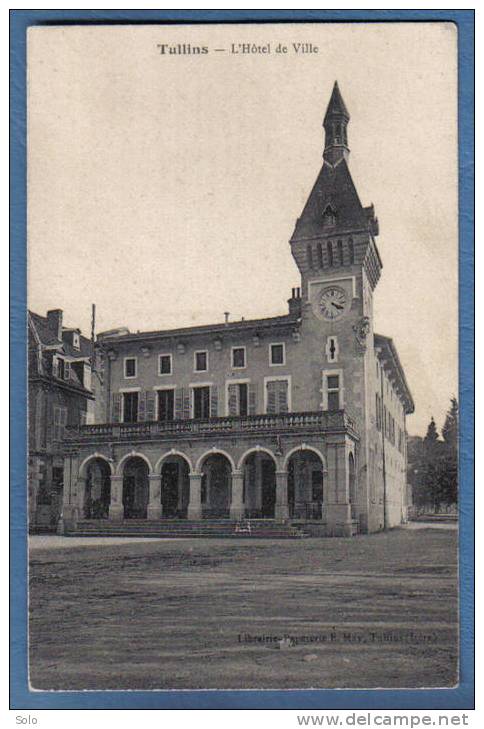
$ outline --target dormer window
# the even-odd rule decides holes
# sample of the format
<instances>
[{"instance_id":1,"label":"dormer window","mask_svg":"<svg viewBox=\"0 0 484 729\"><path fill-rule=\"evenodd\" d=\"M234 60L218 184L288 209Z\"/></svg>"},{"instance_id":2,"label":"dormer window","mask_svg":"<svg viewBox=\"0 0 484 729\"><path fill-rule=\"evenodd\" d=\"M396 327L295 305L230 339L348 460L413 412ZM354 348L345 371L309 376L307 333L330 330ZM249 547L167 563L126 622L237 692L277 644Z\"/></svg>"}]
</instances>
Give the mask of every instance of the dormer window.
<instances>
[{"instance_id":1,"label":"dormer window","mask_svg":"<svg viewBox=\"0 0 484 729\"><path fill-rule=\"evenodd\" d=\"M336 225L336 213L334 209L331 205L327 205L323 213L323 226L330 227Z\"/></svg>"}]
</instances>

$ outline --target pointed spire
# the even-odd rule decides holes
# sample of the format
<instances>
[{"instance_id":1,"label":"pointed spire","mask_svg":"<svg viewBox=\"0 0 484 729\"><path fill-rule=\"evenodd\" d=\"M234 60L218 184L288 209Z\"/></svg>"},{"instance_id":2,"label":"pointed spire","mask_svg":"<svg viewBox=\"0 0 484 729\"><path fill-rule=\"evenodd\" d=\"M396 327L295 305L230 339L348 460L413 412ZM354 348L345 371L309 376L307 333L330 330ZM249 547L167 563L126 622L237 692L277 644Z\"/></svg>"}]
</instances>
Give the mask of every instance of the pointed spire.
<instances>
[{"instance_id":1,"label":"pointed spire","mask_svg":"<svg viewBox=\"0 0 484 729\"><path fill-rule=\"evenodd\" d=\"M335 81L331 97L325 115L323 124L325 124L330 117L335 116L344 116L349 122L350 116L343 99L337 81Z\"/></svg>"},{"instance_id":2,"label":"pointed spire","mask_svg":"<svg viewBox=\"0 0 484 729\"><path fill-rule=\"evenodd\" d=\"M350 117L336 81L334 85L332 93L323 122L323 126L325 130L325 147L323 156L326 162L334 166L343 159L348 159L349 151L347 137L347 127Z\"/></svg>"}]
</instances>

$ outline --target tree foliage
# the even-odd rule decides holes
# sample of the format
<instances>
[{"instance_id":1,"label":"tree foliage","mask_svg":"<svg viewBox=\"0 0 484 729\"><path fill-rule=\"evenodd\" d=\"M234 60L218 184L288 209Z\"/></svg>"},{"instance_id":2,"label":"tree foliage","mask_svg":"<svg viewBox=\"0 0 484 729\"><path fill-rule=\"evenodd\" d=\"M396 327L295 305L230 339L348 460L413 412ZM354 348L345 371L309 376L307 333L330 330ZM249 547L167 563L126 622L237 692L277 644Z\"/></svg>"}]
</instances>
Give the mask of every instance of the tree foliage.
<instances>
[{"instance_id":1,"label":"tree foliage","mask_svg":"<svg viewBox=\"0 0 484 729\"><path fill-rule=\"evenodd\" d=\"M412 486L413 500L416 506L439 511L442 507L457 503L458 493L458 404L456 398L452 397L440 438L434 418L430 420L425 438L415 438L409 443L408 452L408 472L409 482Z\"/></svg>"}]
</instances>

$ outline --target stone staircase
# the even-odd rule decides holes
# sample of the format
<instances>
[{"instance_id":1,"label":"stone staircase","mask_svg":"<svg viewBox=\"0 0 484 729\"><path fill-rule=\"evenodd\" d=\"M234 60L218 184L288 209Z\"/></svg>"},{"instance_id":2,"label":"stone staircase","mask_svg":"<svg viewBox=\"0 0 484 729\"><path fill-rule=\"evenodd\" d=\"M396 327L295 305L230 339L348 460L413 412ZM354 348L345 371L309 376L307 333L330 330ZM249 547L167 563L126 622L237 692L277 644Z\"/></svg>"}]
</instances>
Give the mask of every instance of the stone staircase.
<instances>
[{"instance_id":1,"label":"stone staircase","mask_svg":"<svg viewBox=\"0 0 484 729\"><path fill-rule=\"evenodd\" d=\"M287 539L302 538L308 536L300 526L295 527L290 524L281 524L269 519L252 519L241 522L225 519L185 520L181 519L152 521L145 520L129 519L118 523L102 520L79 520L76 529L66 532L65 536L100 537L184 538L250 538Z\"/></svg>"}]
</instances>

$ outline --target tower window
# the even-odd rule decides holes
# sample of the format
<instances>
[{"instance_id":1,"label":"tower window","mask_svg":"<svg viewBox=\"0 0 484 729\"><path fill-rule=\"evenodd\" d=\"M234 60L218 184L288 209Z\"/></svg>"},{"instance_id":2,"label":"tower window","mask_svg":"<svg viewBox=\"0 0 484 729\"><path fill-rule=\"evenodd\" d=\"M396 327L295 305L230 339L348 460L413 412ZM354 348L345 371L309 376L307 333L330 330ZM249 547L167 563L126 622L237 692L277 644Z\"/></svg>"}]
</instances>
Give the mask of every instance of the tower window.
<instances>
[{"instance_id":1,"label":"tower window","mask_svg":"<svg viewBox=\"0 0 484 729\"><path fill-rule=\"evenodd\" d=\"M338 253L339 265L342 266L344 265L343 246L342 240L338 240L337 245Z\"/></svg>"},{"instance_id":2,"label":"tower window","mask_svg":"<svg viewBox=\"0 0 484 729\"><path fill-rule=\"evenodd\" d=\"M333 251L332 242L328 241L327 245L328 261L330 267L334 266L333 255Z\"/></svg>"},{"instance_id":3,"label":"tower window","mask_svg":"<svg viewBox=\"0 0 484 729\"><path fill-rule=\"evenodd\" d=\"M350 260L350 264L354 264L355 260L354 253L354 245L352 240L350 237L348 244L349 256Z\"/></svg>"},{"instance_id":4,"label":"tower window","mask_svg":"<svg viewBox=\"0 0 484 729\"><path fill-rule=\"evenodd\" d=\"M312 269L313 267L313 261L312 248L309 244L307 247L307 255L308 267Z\"/></svg>"},{"instance_id":5,"label":"tower window","mask_svg":"<svg viewBox=\"0 0 484 729\"><path fill-rule=\"evenodd\" d=\"M332 205L327 205L323 213L323 226L334 226L336 222L336 215L335 210L330 206Z\"/></svg>"},{"instance_id":6,"label":"tower window","mask_svg":"<svg viewBox=\"0 0 484 729\"><path fill-rule=\"evenodd\" d=\"M323 268L323 255L322 244L320 243L317 244L317 248L318 262L319 268Z\"/></svg>"},{"instance_id":7,"label":"tower window","mask_svg":"<svg viewBox=\"0 0 484 729\"><path fill-rule=\"evenodd\" d=\"M326 347L326 354L328 362L337 362L338 360L339 349L337 337L333 336L327 338Z\"/></svg>"},{"instance_id":8,"label":"tower window","mask_svg":"<svg viewBox=\"0 0 484 729\"><path fill-rule=\"evenodd\" d=\"M321 408L325 411L332 411L344 409L343 369L330 369L322 371L322 390L321 388L322 397Z\"/></svg>"}]
</instances>

